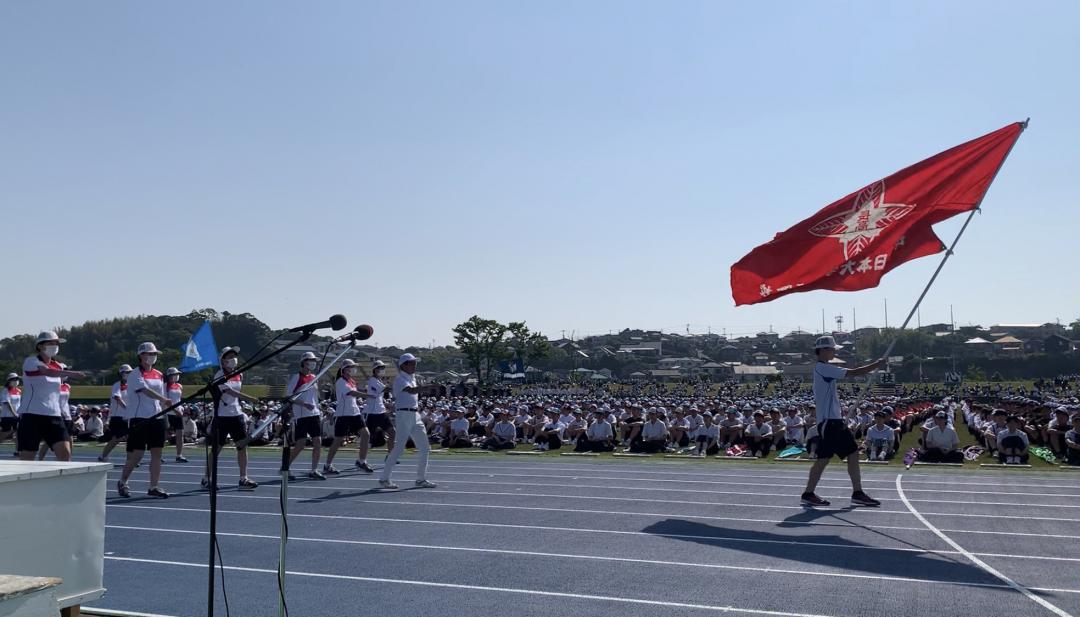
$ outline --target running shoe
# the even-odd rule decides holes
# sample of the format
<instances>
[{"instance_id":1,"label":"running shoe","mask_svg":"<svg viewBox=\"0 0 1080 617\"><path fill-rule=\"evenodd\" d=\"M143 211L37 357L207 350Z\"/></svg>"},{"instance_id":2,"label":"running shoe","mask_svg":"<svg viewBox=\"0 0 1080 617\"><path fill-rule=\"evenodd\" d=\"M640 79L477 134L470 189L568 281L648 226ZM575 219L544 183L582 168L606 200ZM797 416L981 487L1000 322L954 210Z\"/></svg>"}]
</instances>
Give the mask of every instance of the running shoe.
<instances>
[{"instance_id":1,"label":"running shoe","mask_svg":"<svg viewBox=\"0 0 1080 617\"><path fill-rule=\"evenodd\" d=\"M366 461L359 461L359 460L354 463L356 468L370 474L374 472L374 469L368 465Z\"/></svg>"},{"instance_id":2,"label":"running shoe","mask_svg":"<svg viewBox=\"0 0 1080 617\"><path fill-rule=\"evenodd\" d=\"M876 507L881 505L881 502L872 498L862 491L857 491L852 494L851 499L852 503L856 505L872 507Z\"/></svg>"},{"instance_id":3,"label":"running shoe","mask_svg":"<svg viewBox=\"0 0 1080 617\"><path fill-rule=\"evenodd\" d=\"M436 488L437 484L434 483L427 480L417 480L414 485L418 488Z\"/></svg>"},{"instance_id":4,"label":"running shoe","mask_svg":"<svg viewBox=\"0 0 1080 617\"><path fill-rule=\"evenodd\" d=\"M177 456L175 459L176 464L177 463L187 463L190 461L185 457L181 456Z\"/></svg>"},{"instance_id":5,"label":"running shoe","mask_svg":"<svg viewBox=\"0 0 1080 617\"><path fill-rule=\"evenodd\" d=\"M125 483L118 481L117 486L117 491L120 496L127 498L131 496L129 488Z\"/></svg>"},{"instance_id":6,"label":"running shoe","mask_svg":"<svg viewBox=\"0 0 1080 617\"><path fill-rule=\"evenodd\" d=\"M380 488L387 489L398 489L399 486L390 481L380 480L378 484Z\"/></svg>"},{"instance_id":7,"label":"running shoe","mask_svg":"<svg viewBox=\"0 0 1080 617\"><path fill-rule=\"evenodd\" d=\"M324 474L329 475L339 475L342 473L332 465L324 465L322 470Z\"/></svg>"},{"instance_id":8,"label":"running shoe","mask_svg":"<svg viewBox=\"0 0 1080 617\"><path fill-rule=\"evenodd\" d=\"M148 496L158 498L165 499L171 496L167 492L163 490L158 487L151 487L147 493Z\"/></svg>"},{"instance_id":9,"label":"running shoe","mask_svg":"<svg viewBox=\"0 0 1080 617\"><path fill-rule=\"evenodd\" d=\"M247 478L242 478L237 485L240 490L252 491L259 485L255 482Z\"/></svg>"},{"instance_id":10,"label":"running shoe","mask_svg":"<svg viewBox=\"0 0 1080 617\"><path fill-rule=\"evenodd\" d=\"M309 479L325 481L327 477L318 470L313 470L307 476Z\"/></svg>"},{"instance_id":11,"label":"running shoe","mask_svg":"<svg viewBox=\"0 0 1080 617\"><path fill-rule=\"evenodd\" d=\"M815 493L803 493L801 497L801 503L808 506L819 507L829 506L830 502L817 496Z\"/></svg>"}]
</instances>

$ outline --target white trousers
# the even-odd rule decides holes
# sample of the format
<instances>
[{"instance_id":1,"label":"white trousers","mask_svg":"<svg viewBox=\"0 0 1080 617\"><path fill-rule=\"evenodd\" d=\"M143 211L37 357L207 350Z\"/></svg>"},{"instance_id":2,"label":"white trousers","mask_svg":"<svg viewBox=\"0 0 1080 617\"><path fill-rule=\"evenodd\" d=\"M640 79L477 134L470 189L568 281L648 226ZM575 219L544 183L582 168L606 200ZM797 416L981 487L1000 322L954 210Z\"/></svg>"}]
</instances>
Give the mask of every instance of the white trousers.
<instances>
[{"instance_id":1,"label":"white trousers","mask_svg":"<svg viewBox=\"0 0 1080 617\"><path fill-rule=\"evenodd\" d=\"M411 437L416 447L418 455L417 468L417 480L426 480L426 471L430 446L425 426L421 423L418 412L402 411L395 411L395 446L388 456L380 477L381 481L389 481L393 470L408 441Z\"/></svg>"}]
</instances>

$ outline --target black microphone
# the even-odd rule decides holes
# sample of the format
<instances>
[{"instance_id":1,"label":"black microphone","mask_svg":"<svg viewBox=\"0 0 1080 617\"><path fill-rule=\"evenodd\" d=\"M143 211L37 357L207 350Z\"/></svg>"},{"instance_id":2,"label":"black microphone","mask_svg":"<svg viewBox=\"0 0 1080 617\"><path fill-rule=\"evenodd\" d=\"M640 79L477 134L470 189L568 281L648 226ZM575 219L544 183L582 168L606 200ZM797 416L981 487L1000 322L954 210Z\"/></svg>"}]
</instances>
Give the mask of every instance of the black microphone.
<instances>
[{"instance_id":1,"label":"black microphone","mask_svg":"<svg viewBox=\"0 0 1080 617\"><path fill-rule=\"evenodd\" d=\"M334 342L341 342L359 340L368 340L373 334L373 327L367 324L358 325L351 333L336 338Z\"/></svg>"},{"instance_id":2,"label":"black microphone","mask_svg":"<svg viewBox=\"0 0 1080 617\"><path fill-rule=\"evenodd\" d=\"M309 333L315 330L329 327L336 331L345 328L347 324L347 319L342 315L336 314L331 316L328 320L299 326L288 330L289 333L301 332L305 332Z\"/></svg>"}]
</instances>

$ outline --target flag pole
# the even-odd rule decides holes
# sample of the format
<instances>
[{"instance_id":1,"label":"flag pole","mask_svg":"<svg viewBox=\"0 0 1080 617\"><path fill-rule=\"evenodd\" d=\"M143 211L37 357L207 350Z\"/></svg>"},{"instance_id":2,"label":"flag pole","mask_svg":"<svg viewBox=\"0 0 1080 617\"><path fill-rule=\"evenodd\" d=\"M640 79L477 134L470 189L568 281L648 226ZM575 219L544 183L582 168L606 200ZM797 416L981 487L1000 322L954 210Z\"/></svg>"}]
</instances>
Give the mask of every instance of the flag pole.
<instances>
[{"instance_id":1,"label":"flag pole","mask_svg":"<svg viewBox=\"0 0 1080 617\"><path fill-rule=\"evenodd\" d=\"M987 190L980 198L965 220L961 228L951 244L948 248L929 281L922 291L911 310L900 327L896 335L890 343L882 357L887 360L899 339L900 334L907 326L918 310L920 305L951 255L952 255L957 244L967 228L974 215L981 210L981 205L985 196L1018 140L1018 137L1010 146L987 186ZM1022 124L1021 133L1027 128L1030 118L1026 118Z\"/></svg>"}]
</instances>

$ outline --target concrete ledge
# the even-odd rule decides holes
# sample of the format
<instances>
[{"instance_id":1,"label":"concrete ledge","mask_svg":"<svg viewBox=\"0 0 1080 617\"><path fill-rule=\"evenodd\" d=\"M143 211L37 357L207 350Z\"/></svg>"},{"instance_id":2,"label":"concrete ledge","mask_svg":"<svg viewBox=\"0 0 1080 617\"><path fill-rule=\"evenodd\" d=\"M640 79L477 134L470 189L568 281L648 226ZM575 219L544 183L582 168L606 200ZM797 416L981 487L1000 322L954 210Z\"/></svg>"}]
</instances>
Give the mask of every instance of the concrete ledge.
<instances>
[{"instance_id":1,"label":"concrete ledge","mask_svg":"<svg viewBox=\"0 0 1080 617\"><path fill-rule=\"evenodd\" d=\"M63 582L61 578L12 575L0 575L0 602L35 593L61 585Z\"/></svg>"},{"instance_id":2,"label":"concrete ledge","mask_svg":"<svg viewBox=\"0 0 1080 617\"><path fill-rule=\"evenodd\" d=\"M525 456L536 456L545 454L545 451L536 451L514 450L505 450L506 455Z\"/></svg>"},{"instance_id":3,"label":"concrete ledge","mask_svg":"<svg viewBox=\"0 0 1080 617\"><path fill-rule=\"evenodd\" d=\"M653 455L644 453L624 453L616 452L611 454L616 457L641 458L649 458Z\"/></svg>"},{"instance_id":4,"label":"concrete ledge","mask_svg":"<svg viewBox=\"0 0 1080 617\"><path fill-rule=\"evenodd\" d=\"M951 467L963 467L963 463L939 463L935 462L915 461L913 465L920 466L928 466Z\"/></svg>"},{"instance_id":5,"label":"concrete ledge","mask_svg":"<svg viewBox=\"0 0 1080 617\"><path fill-rule=\"evenodd\" d=\"M1024 469L1033 467L1029 464L1011 464L989 463L982 463L979 467L988 468L1017 468Z\"/></svg>"},{"instance_id":6,"label":"concrete ledge","mask_svg":"<svg viewBox=\"0 0 1080 617\"><path fill-rule=\"evenodd\" d=\"M598 457L601 453L591 452L564 452L559 454L561 456L576 457Z\"/></svg>"}]
</instances>

